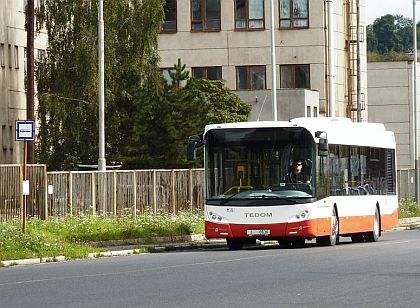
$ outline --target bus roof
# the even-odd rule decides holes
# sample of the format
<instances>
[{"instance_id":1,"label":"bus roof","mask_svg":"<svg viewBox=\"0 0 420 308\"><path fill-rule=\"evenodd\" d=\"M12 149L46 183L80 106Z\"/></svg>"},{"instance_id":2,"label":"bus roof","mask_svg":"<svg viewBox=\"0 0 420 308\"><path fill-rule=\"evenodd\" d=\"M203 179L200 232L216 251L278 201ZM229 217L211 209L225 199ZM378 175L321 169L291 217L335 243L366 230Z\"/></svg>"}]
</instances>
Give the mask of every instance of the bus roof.
<instances>
[{"instance_id":1,"label":"bus roof","mask_svg":"<svg viewBox=\"0 0 420 308\"><path fill-rule=\"evenodd\" d=\"M287 121L266 121L242 122L206 125L204 135L210 130L218 129L253 128L295 127L301 127L306 129L311 133L316 141L315 132L320 131L325 132L329 143L336 144L354 145L396 149L394 133L386 130L384 125L379 123L366 123L368 122L353 123L349 118L337 118L320 117L318 118L298 118Z\"/></svg>"}]
</instances>

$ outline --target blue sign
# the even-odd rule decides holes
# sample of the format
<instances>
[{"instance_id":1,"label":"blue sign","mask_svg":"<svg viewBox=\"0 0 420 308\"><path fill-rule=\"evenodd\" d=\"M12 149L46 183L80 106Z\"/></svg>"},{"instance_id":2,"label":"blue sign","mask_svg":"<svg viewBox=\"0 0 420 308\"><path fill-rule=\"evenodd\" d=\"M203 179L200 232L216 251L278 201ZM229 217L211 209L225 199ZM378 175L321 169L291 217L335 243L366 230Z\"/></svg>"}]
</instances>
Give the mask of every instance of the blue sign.
<instances>
[{"instance_id":1,"label":"blue sign","mask_svg":"<svg viewBox=\"0 0 420 308\"><path fill-rule=\"evenodd\" d=\"M35 138L35 122L33 121L16 121L16 139L17 141L22 140L34 140Z\"/></svg>"}]
</instances>

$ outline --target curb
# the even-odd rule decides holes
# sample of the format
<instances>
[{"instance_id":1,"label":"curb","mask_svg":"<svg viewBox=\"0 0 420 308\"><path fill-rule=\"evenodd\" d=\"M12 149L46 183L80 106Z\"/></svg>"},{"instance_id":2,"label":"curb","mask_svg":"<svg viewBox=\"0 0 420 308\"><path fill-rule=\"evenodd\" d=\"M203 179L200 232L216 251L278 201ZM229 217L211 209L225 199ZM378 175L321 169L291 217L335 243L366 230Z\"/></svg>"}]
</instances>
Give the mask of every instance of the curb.
<instances>
[{"instance_id":1,"label":"curb","mask_svg":"<svg viewBox=\"0 0 420 308\"><path fill-rule=\"evenodd\" d=\"M226 241L222 239L207 240L203 234L197 234L199 235L179 236L152 238L154 244L147 244L151 239L138 239L116 240L96 242L88 243L94 247L100 247L108 250L98 253L88 253L87 259L94 259L103 257L126 256L142 254L155 253L169 251L179 251L191 249L214 249L226 246ZM0 261L0 267L10 267L18 265L31 265L55 262L62 262L70 259L63 256L58 256L54 257L45 257L37 258ZM404 230L420 229L420 217L408 218L399 219L399 224L393 230L397 231ZM137 244L137 247L132 249L124 249L124 246L132 246Z\"/></svg>"}]
</instances>

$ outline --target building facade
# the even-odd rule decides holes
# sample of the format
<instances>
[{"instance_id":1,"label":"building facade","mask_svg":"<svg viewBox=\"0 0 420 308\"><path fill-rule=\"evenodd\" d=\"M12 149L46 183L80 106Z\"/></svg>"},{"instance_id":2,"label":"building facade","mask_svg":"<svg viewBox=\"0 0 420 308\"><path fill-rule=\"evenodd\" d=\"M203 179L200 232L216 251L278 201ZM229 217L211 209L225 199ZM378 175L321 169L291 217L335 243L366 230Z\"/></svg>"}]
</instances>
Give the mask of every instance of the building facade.
<instances>
[{"instance_id":1,"label":"building facade","mask_svg":"<svg viewBox=\"0 0 420 308\"><path fill-rule=\"evenodd\" d=\"M364 103L367 99L367 84L365 26L365 0L359 0L359 9L356 5L357 0L274 0L274 40L276 59L276 83L279 121L299 116L342 116L356 118L355 110L357 94L357 49L360 55L360 97L363 121L367 121L367 110ZM272 112L271 89L272 84L270 14L270 0L166 0L165 19L159 39L159 51L161 58L161 67L164 71L174 66L180 58L194 76L212 79L225 79L228 87L237 92L240 97L253 105L251 120L270 120ZM0 4L0 109L1 140L0 163L22 163L22 144L14 141L15 119L26 119L25 72L25 58L26 34L24 26L26 0L2 0ZM47 38L45 32L35 37L35 57L42 57L45 53ZM329 23L329 3L332 3L332 24ZM333 86L334 99L330 97L330 79ZM334 67L330 75L328 67L332 62ZM333 31L329 42L329 29ZM38 6L42 0L35 0ZM359 11L359 28L357 21ZM331 113L332 104L335 111Z\"/></svg>"},{"instance_id":2,"label":"building facade","mask_svg":"<svg viewBox=\"0 0 420 308\"><path fill-rule=\"evenodd\" d=\"M25 82L27 33L25 30L25 14L26 0L2 0L0 3L0 127L1 131L0 136L0 143L1 147L0 154L0 164L21 163L23 160L23 142L15 142L15 120L26 120L26 99ZM35 37L35 45L34 57L42 57L45 55L46 43L47 42L45 33L42 33ZM40 0L35 0L35 6L40 5Z\"/></svg>"},{"instance_id":3,"label":"building facade","mask_svg":"<svg viewBox=\"0 0 420 308\"><path fill-rule=\"evenodd\" d=\"M166 0L165 22L160 36L159 49L161 60L161 67L164 71L172 67L180 58L194 76L215 79L224 79L230 89L237 91L242 99L246 99L254 106L260 95L243 95L243 91L258 91L271 89L272 80L270 14L270 0ZM322 116L340 116L356 118L357 86L357 51L359 47L360 61L360 99L363 121L367 121L366 97L367 87L367 75L365 30L365 0L359 0L359 23L357 23L357 0L332 0L333 8L331 48L334 52L332 56L333 62L335 100L330 102L329 93L329 65L328 18L328 1L292 0L274 0L275 53L276 57L277 89L290 89L299 88L313 90L319 92L319 108L316 113ZM282 115L282 96L278 95L278 106L279 119L286 119ZM335 114L330 114L330 104L334 104ZM271 106L271 99L269 95L267 105Z\"/></svg>"},{"instance_id":4,"label":"building facade","mask_svg":"<svg viewBox=\"0 0 420 308\"><path fill-rule=\"evenodd\" d=\"M395 133L397 148L397 163L398 169L414 168L414 120L413 99L414 95L413 88L413 61L399 61L397 62L368 62L368 93L369 99L368 103L369 115L369 121L383 123L387 129ZM419 94L417 92L417 103L420 102ZM419 110L417 110L417 119L419 119ZM420 136L418 131L417 136Z\"/></svg>"}]
</instances>

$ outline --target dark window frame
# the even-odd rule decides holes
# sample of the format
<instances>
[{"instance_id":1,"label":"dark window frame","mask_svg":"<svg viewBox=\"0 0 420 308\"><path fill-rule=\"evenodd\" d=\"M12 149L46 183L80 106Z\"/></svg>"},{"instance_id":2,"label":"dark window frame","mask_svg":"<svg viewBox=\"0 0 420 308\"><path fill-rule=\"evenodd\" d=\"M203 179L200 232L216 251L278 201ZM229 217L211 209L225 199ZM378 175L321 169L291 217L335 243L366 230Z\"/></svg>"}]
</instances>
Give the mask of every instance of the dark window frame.
<instances>
[{"instance_id":1,"label":"dark window frame","mask_svg":"<svg viewBox=\"0 0 420 308\"><path fill-rule=\"evenodd\" d=\"M240 91L241 90L263 90L267 89L267 74L266 69L267 69L265 65L249 65L247 66L237 66L235 67L236 75L236 90ZM253 82L252 81L252 69L255 68L264 68L264 88L262 89L253 89L252 86ZM247 70L247 87L245 88L239 88L239 80L238 69L240 69L241 68L246 68Z\"/></svg>"},{"instance_id":2,"label":"dark window frame","mask_svg":"<svg viewBox=\"0 0 420 308\"><path fill-rule=\"evenodd\" d=\"M265 1L262 1L263 9L263 15L262 19L263 25L261 28L250 28L249 25L250 20L260 20L258 19L250 19L249 14L249 0L244 0L245 2L245 10L246 18L244 19L239 19L245 21L246 25L246 27L242 28L238 28L237 25L238 18L237 17L237 9L236 5L238 0L234 0L234 16L235 18L234 23L235 31L264 31L265 29Z\"/></svg>"},{"instance_id":3,"label":"dark window frame","mask_svg":"<svg viewBox=\"0 0 420 308\"><path fill-rule=\"evenodd\" d=\"M218 0L218 5L219 19L207 19L206 17L206 13L207 1L209 0L190 0L190 6L191 28L191 32L220 32L221 30L221 0ZM197 20L194 20L193 8L194 4L195 1L199 1L201 4L201 19ZM211 21L218 21L219 23L219 27L217 28L206 28L207 23ZM201 23L203 28L199 29L194 28L194 23Z\"/></svg>"},{"instance_id":4,"label":"dark window frame","mask_svg":"<svg viewBox=\"0 0 420 308\"><path fill-rule=\"evenodd\" d=\"M166 0L165 3L165 9L166 11L166 6L168 1L172 1L175 6L175 20L166 20L166 15L164 18L161 29L161 33L169 33L169 34L178 32L177 31L177 20L178 16L177 11L178 6L177 5L178 0ZM165 25L169 25L167 24L173 24L175 25L174 28L166 28L165 30Z\"/></svg>"},{"instance_id":5,"label":"dark window frame","mask_svg":"<svg viewBox=\"0 0 420 308\"><path fill-rule=\"evenodd\" d=\"M304 18L296 17L293 16L294 6L294 2L297 0L289 0L290 15L289 18L282 18L281 15L281 4L282 0L278 0L279 7L279 29L283 30L288 29L293 30L304 29L308 29L310 26L309 20L310 16L309 7L309 0L306 0L307 12L308 16ZM300 20L307 20L307 25L305 26L294 26L294 22ZM290 23L290 26L282 26L282 21L287 21L287 19Z\"/></svg>"},{"instance_id":6,"label":"dark window frame","mask_svg":"<svg viewBox=\"0 0 420 308\"><path fill-rule=\"evenodd\" d=\"M311 73L310 64L287 64L283 65L280 65L280 88L284 88L282 86L283 75L282 77L282 67L290 67L292 71L291 74L292 79L291 82L291 87L288 88L295 89L300 87L296 87L296 68L299 66L304 66L308 68L308 87L304 87L303 89L311 89Z\"/></svg>"},{"instance_id":7,"label":"dark window frame","mask_svg":"<svg viewBox=\"0 0 420 308\"><path fill-rule=\"evenodd\" d=\"M203 67L192 67L191 69L191 73L194 78L200 78L208 80L222 80L222 66L205 66ZM219 73L220 79L208 79L208 70L210 69L220 69L220 75ZM204 77L197 77L195 76L195 72L197 69L201 69L204 70Z\"/></svg>"}]
</instances>

